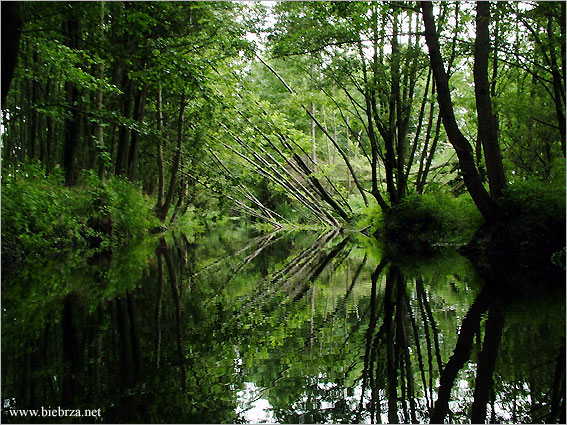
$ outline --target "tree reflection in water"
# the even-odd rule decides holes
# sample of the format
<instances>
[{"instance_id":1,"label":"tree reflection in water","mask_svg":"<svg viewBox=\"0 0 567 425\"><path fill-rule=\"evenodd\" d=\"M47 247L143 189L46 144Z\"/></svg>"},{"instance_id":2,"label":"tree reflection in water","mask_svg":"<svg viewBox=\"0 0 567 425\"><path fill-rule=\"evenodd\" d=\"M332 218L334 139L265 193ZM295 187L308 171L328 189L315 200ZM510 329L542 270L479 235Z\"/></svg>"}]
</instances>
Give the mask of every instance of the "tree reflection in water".
<instances>
[{"instance_id":1,"label":"tree reflection in water","mask_svg":"<svg viewBox=\"0 0 567 425\"><path fill-rule=\"evenodd\" d=\"M258 422L264 420L289 423L432 422L565 422L565 333L564 288L544 287L525 273L480 279L468 262L458 255L403 261L385 258L378 250L335 231L324 233L267 234L250 238L245 232L224 230L195 239L181 235L151 241L111 253L75 253L61 259L33 258L3 280L2 354L3 422L27 422L30 418L12 418L6 410L54 406L101 409L104 422Z\"/></svg>"}]
</instances>

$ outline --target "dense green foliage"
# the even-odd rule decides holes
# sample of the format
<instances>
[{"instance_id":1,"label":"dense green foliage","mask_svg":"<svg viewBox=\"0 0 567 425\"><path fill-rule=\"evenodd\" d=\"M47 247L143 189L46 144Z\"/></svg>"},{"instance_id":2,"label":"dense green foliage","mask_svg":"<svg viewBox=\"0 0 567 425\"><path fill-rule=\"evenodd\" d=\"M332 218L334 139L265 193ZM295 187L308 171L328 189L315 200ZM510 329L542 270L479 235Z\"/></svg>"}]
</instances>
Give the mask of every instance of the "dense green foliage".
<instances>
[{"instance_id":1,"label":"dense green foliage","mask_svg":"<svg viewBox=\"0 0 567 425\"><path fill-rule=\"evenodd\" d=\"M405 250L413 250L417 251L430 248L435 245L461 245L467 243L482 223L482 218L471 199L464 195L457 198L441 193L419 195L415 194L408 196L399 204L394 207L385 217L382 224L384 235L387 239ZM382 230L379 226L376 232L380 233Z\"/></svg>"},{"instance_id":2,"label":"dense green foliage","mask_svg":"<svg viewBox=\"0 0 567 425\"><path fill-rule=\"evenodd\" d=\"M2 2L1 240L2 246L2 421L19 422L34 419L9 415L17 410L51 406L103 409L102 423L231 423L260 421L293 423L428 422L565 422L565 312L564 295L566 199L565 124L566 2L448 2L308 1L286 2L191 1L107 2ZM45 420L75 422L72 417Z\"/></svg>"},{"instance_id":3,"label":"dense green foliage","mask_svg":"<svg viewBox=\"0 0 567 425\"><path fill-rule=\"evenodd\" d=\"M121 244L127 240L140 239L147 236L149 229L156 226L158 222L153 213L153 205L148 197L130 183L119 177L115 177L102 181L95 174L88 174L73 188L64 186L64 177L61 172L56 172L46 177L44 170L37 166L28 166L11 175L7 171L2 181L2 238L3 254L20 256L32 253L47 253L71 247L84 248L89 246L107 248L112 245Z\"/></svg>"},{"instance_id":4,"label":"dense green foliage","mask_svg":"<svg viewBox=\"0 0 567 425\"><path fill-rule=\"evenodd\" d=\"M480 12L474 3L442 3L434 16L443 64L448 74L455 122L472 154L463 160L440 111L437 75L424 36L424 21L420 3L396 4L368 2L283 2L271 5L224 2L72 3L58 2L48 5L29 2L20 4L18 16L23 24L14 76L3 109L2 158L5 172L13 174L38 161L48 175L60 166L67 186L78 184L82 170L124 177L154 199L159 220L173 222L189 211L206 211L213 219L246 215L254 223L263 222L275 228L297 224L334 227L380 220L362 216L373 210L378 215L422 205L423 214L439 222L451 217L442 210L469 205L468 197L451 206L443 200L469 192L485 219L506 185L511 187L524 181L564 182L565 157L564 104L564 8L559 1L544 4L498 3L489 8L488 44L477 51L476 42L484 33L474 26ZM488 99L494 113L496 132L484 146L486 129L480 105ZM431 229L439 234L460 227L454 222ZM415 193L441 199L437 211L427 197L418 202ZM494 182L495 168L504 170L504 181ZM479 179L471 187L468 175ZM475 212L468 219L477 224Z\"/></svg>"}]
</instances>

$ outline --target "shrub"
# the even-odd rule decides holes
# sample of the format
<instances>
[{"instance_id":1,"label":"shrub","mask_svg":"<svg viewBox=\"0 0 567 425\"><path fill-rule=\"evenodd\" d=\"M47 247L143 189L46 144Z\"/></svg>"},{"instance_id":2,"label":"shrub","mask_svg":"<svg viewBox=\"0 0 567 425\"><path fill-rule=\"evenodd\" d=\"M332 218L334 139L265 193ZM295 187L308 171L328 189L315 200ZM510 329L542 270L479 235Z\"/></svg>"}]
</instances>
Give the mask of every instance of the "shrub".
<instances>
[{"instance_id":1,"label":"shrub","mask_svg":"<svg viewBox=\"0 0 567 425\"><path fill-rule=\"evenodd\" d=\"M565 214L565 187L564 182L553 183L538 181L521 181L508 186L499 202L499 215L493 223L480 231L469 246L477 252L477 256L490 257L496 259L502 264L508 264L513 261L525 267L548 266L553 264L562 268L564 261L565 233L566 229Z\"/></svg>"},{"instance_id":2,"label":"shrub","mask_svg":"<svg viewBox=\"0 0 567 425\"><path fill-rule=\"evenodd\" d=\"M52 245L57 245L76 234L81 225L80 221L72 212L72 192L63 186L59 175L47 176L38 167L29 166L15 174L3 173L2 190L2 238L4 247L18 246L22 249L31 250L37 249Z\"/></svg>"},{"instance_id":3,"label":"shrub","mask_svg":"<svg viewBox=\"0 0 567 425\"><path fill-rule=\"evenodd\" d=\"M384 225L384 216L381 208L376 201L372 198L369 199L369 205L365 206L362 202L362 198L360 197L360 201L351 204L354 214L358 219L355 225L356 229L368 229L368 233L374 234L382 229Z\"/></svg>"},{"instance_id":4,"label":"shrub","mask_svg":"<svg viewBox=\"0 0 567 425\"><path fill-rule=\"evenodd\" d=\"M141 189L134 186L126 179L119 177L114 177L97 186L96 196L92 198L92 203L98 218L107 216L111 219L113 236L120 240L124 240L143 236L148 229L159 224L158 220L155 218L151 212L153 205L149 197L142 194Z\"/></svg>"},{"instance_id":5,"label":"shrub","mask_svg":"<svg viewBox=\"0 0 567 425\"><path fill-rule=\"evenodd\" d=\"M29 252L37 252L69 246L84 245L95 243L105 245L121 243L126 240L140 237L146 234L148 229L158 223L152 213L152 204L148 197L144 196L140 189L121 178L111 178L102 183L95 174L89 173L82 176L77 186L72 188L64 186L61 172L47 176L39 166L29 165L15 173L3 172L2 189L2 245L3 259L16 259ZM101 220L106 220L108 225L106 229L100 227Z\"/></svg>"},{"instance_id":6,"label":"shrub","mask_svg":"<svg viewBox=\"0 0 567 425\"><path fill-rule=\"evenodd\" d=\"M540 221L555 220L565 220L566 201L565 182L554 183L532 180L525 180L508 185L503 196L499 202L500 212L503 217L511 216L514 217L522 216Z\"/></svg>"},{"instance_id":7,"label":"shrub","mask_svg":"<svg viewBox=\"0 0 567 425\"><path fill-rule=\"evenodd\" d=\"M461 244L467 242L482 223L482 217L469 196L465 195L455 198L449 194L440 192L431 194L410 194L400 203L392 208L384 218L384 233L388 241L403 245L408 249L414 248L418 250L441 244Z\"/></svg>"}]
</instances>

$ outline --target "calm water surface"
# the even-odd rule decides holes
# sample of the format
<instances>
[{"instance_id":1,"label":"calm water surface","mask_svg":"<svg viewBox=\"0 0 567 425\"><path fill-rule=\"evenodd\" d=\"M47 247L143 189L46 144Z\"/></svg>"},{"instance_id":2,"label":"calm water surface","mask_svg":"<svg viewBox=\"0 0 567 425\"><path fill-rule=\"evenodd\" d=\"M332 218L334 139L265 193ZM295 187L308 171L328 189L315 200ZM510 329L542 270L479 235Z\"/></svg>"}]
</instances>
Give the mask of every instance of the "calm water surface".
<instances>
[{"instance_id":1,"label":"calm water surface","mask_svg":"<svg viewBox=\"0 0 567 425\"><path fill-rule=\"evenodd\" d=\"M242 229L222 229L197 237L179 235L139 243L111 253L74 252L60 258L30 257L16 270L2 271L2 422L214 423L365 423L426 422L444 419L455 423L480 422L539 423L565 421L565 292L563 271L558 276L564 283L548 285L548 277L523 269L504 278L480 277L468 261L453 251L431 258L386 259L377 243L360 235L302 232L259 235ZM18 409L100 409L101 417L26 417Z\"/></svg>"}]
</instances>

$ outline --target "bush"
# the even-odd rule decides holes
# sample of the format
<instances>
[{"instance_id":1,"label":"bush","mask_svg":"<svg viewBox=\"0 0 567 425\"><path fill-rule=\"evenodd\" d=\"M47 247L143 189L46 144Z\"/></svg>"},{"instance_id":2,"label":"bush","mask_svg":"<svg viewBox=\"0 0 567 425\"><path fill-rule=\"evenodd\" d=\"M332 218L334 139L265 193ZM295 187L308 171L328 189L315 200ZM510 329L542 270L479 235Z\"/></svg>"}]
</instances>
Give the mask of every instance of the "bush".
<instances>
[{"instance_id":1,"label":"bush","mask_svg":"<svg viewBox=\"0 0 567 425\"><path fill-rule=\"evenodd\" d=\"M72 197L71 191L63 186L59 175L46 176L39 167L29 166L14 175L3 173L2 188L2 237L4 247L18 246L22 249L33 250L60 243L78 230L80 223L72 213L72 206L69 201Z\"/></svg>"},{"instance_id":2,"label":"bush","mask_svg":"<svg viewBox=\"0 0 567 425\"><path fill-rule=\"evenodd\" d=\"M382 209L374 199L375 198L369 198L369 205L365 206L362 201L362 197L356 198L357 202L352 202L351 206L354 212L354 216L357 218L355 226L359 230L363 229L368 230L368 233L373 234L380 231L384 226L384 215Z\"/></svg>"},{"instance_id":3,"label":"bush","mask_svg":"<svg viewBox=\"0 0 567 425\"><path fill-rule=\"evenodd\" d=\"M149 228L159 225L158 221L151 212L153 205L149 197L143 195L140 189L131 184L128 180L118 177L114 177L104 182L97 185L91 201L92 206L98 219L108 218L112 224L112 233L114 238L121 240L136 238L144 235Z\"/></svg>"},{"instance_id":4,"label":"bush","mask_svg":"<svg viewBox=\"0 0 567 425\"><path fill-rule=\"evenodd\" d=\"M521 216L539 221L556 220L565 220L566 203L565 182L553 183L530 180L525 180L508 185L503 196L499 202L499 207L502 217L516 217Z\"/></svg>"},{"instance_id":5,"label":"bush","mask_svg":"<svg viewBox=\"0 0 567 425\"><path fill-rule=\"evenodd\" d=\"M140 189L121 178L112 178L102 183L95 174L84 174L76 187L70 188L64 186L61 172L47 176L40 167L29 165L14 173L3 170L2 191L2 248L3 260L16 260L29 252L42 252L69 246L86 245L105 245L116 244L145 235L150 227L158 223L152 213L152 205L148 197L144 196ZM106 222L106 227L100 224Z\"/></svg>"},{"instance_id":6,"label":"bush","mask_svg":"<svg viewBox=\"0 0 567 425\"><path fill-rule=\"evenodd\" d=\"M479 231L469 245L470 252L478 258L489 258L502 269L502 264L509 265L513 263L521 264L523 267L538 268L554 265L562 268L564 263L565 234L566 230L565 214L565 187L564 182L554 184L549 182L535 181L521 181L508 186L499 203L499 214L493 223L489 223Z\"/></svg>"},{"instance_id":7,"label":"bush","mask_svg":"<svg viewBox=\"0 0 567 425\"><path fill-rule=\"evenodd\" d=\"M455 198L449 194L440 192L432 194L410 194L402 202L395 206L385 215L383 231L386 238L390 243L402 245L407 249L413 249L420 250L429 248L436 245L456 245L466 243L482 223L483 219L469 196L465 195Z\"/></svg>"}]
</instances>

